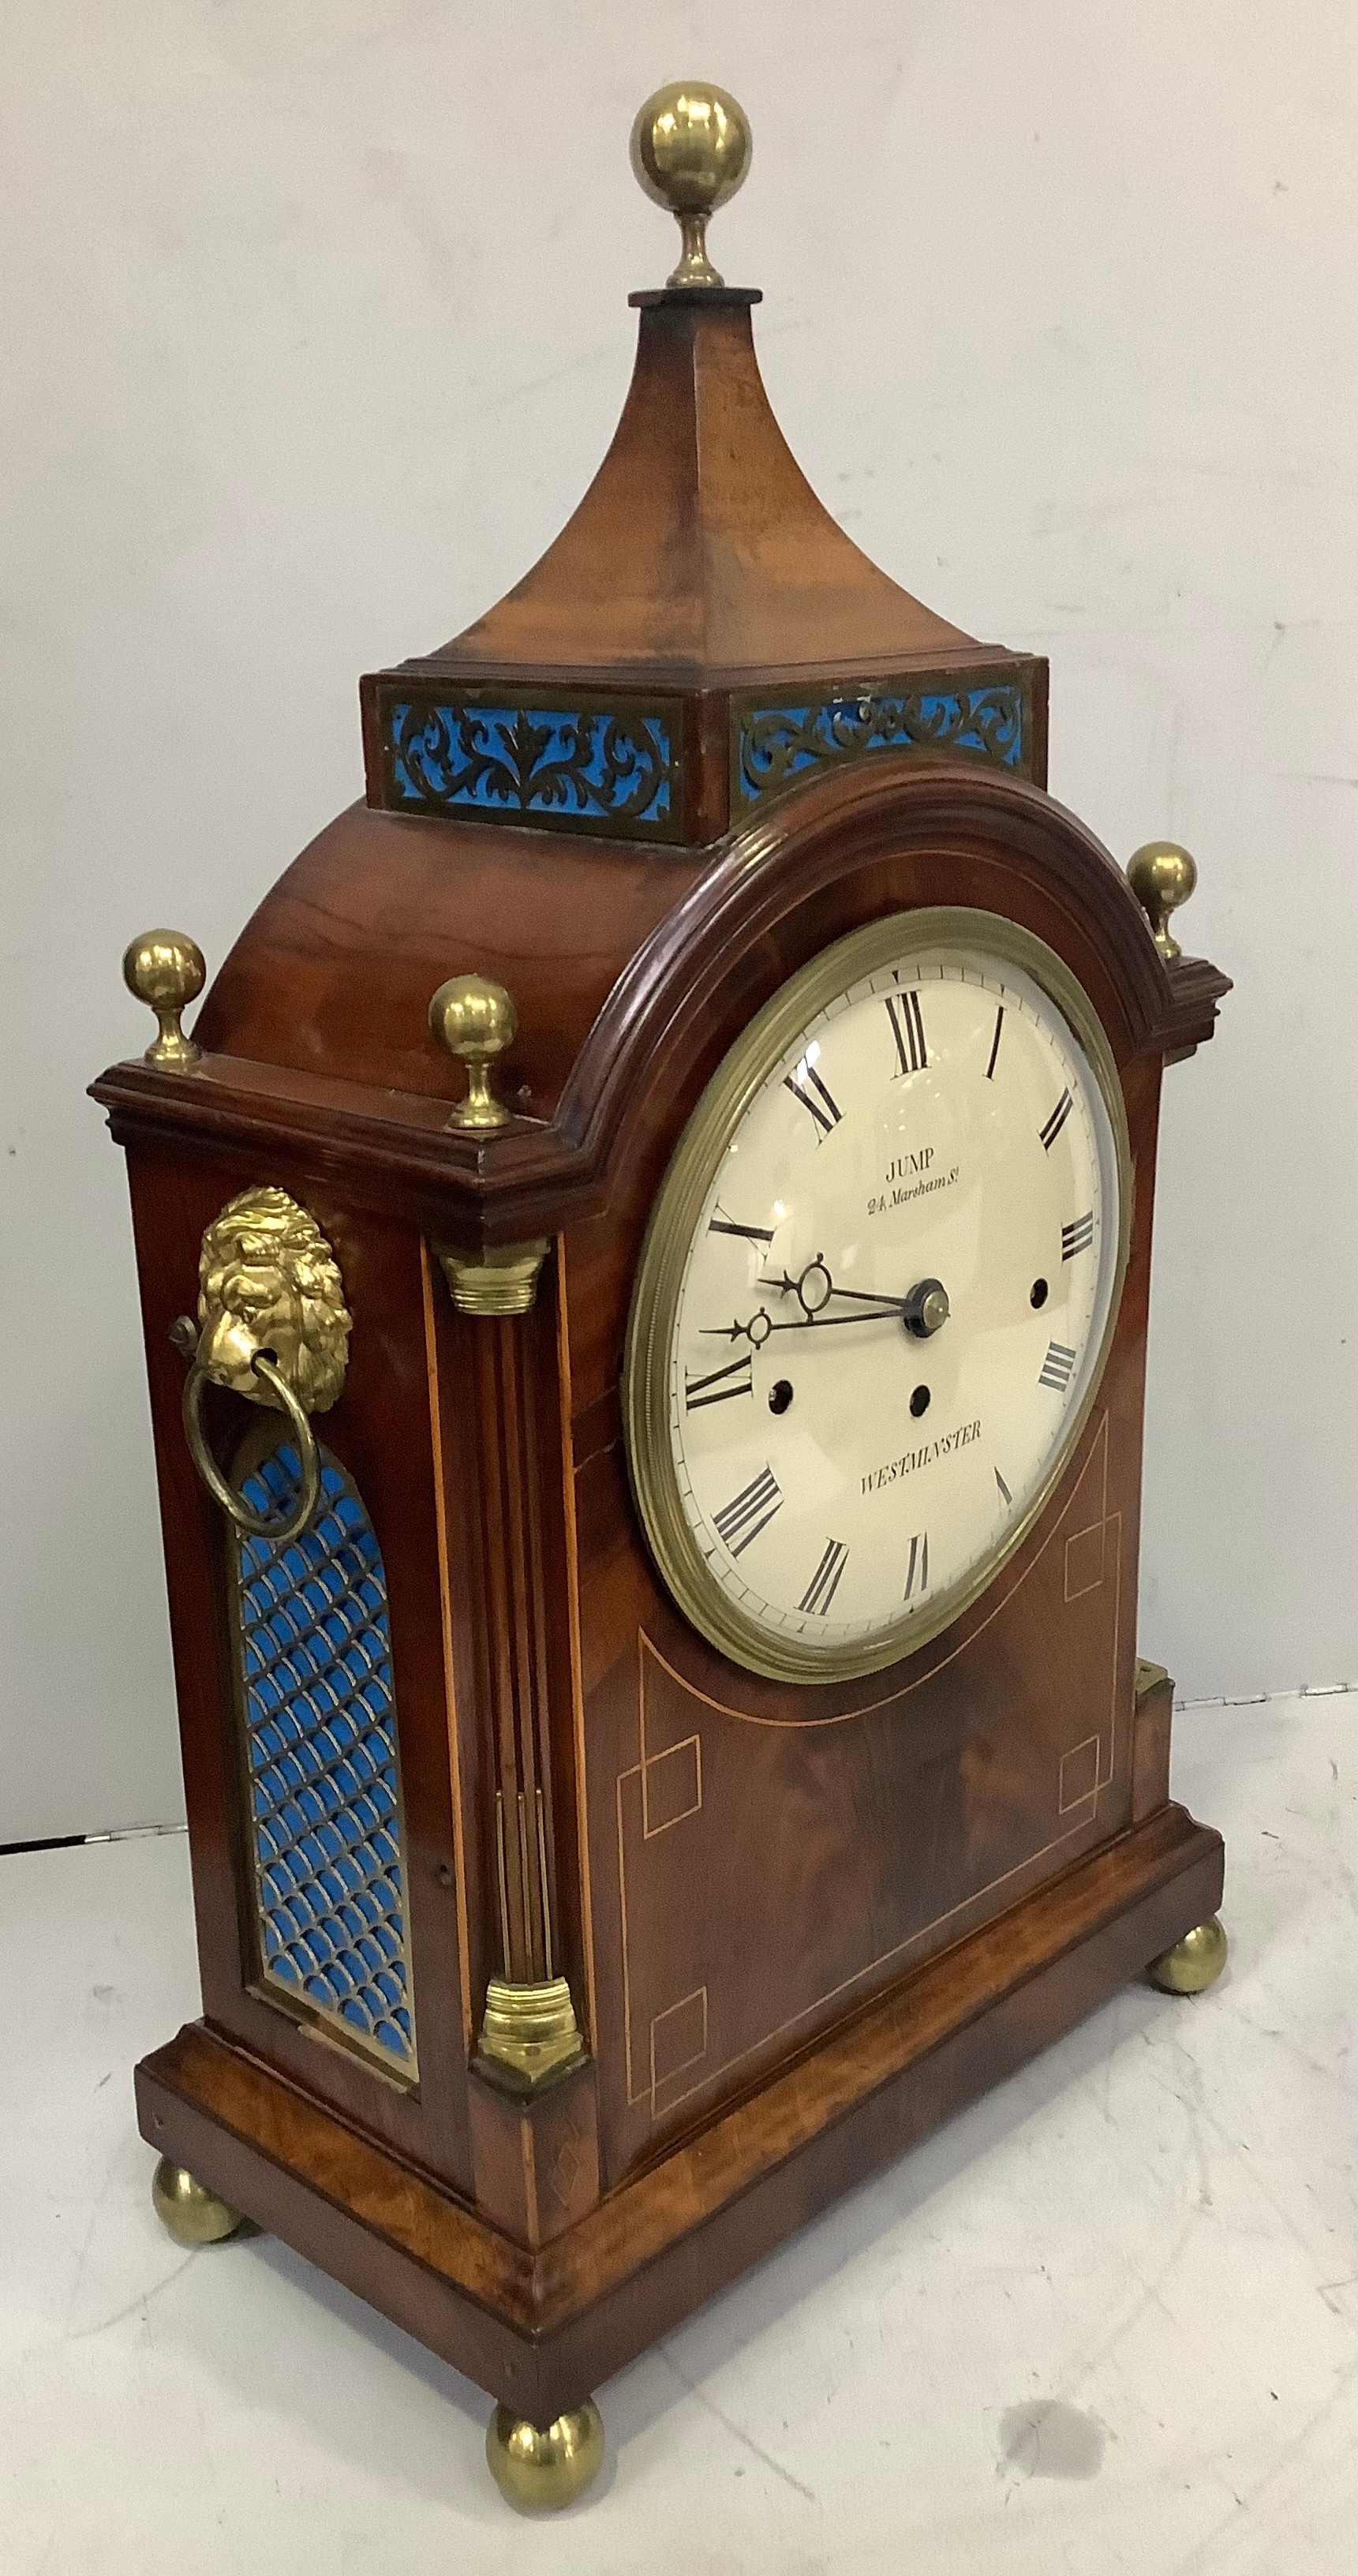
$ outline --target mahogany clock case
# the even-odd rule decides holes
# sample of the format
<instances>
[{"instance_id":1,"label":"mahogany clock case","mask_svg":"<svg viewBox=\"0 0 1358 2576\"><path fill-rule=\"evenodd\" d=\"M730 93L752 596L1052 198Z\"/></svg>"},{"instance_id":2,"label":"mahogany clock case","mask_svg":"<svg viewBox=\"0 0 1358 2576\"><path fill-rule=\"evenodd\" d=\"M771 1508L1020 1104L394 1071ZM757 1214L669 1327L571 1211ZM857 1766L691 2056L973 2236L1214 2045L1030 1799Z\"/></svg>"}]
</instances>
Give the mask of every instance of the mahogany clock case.
<instances>
[{"instance_id":1,"label":"mahogany clock case","mask_svg":"<svg viewBox=\"0 0 1358 2576\"><path fill-rule=\"evenodd\" d=\"M216 977L188 1042L164 1018L202 988L201 956L174 933L133 944L127 971L163 1021L150 1061L117 1066L94 1088L129 1156L185 1773L204 2015L137 2070L138 2116L173 2191L270 2226L501 2399L487 2453L507 2490L535 2464L539 2502L574 2494L601 2453L592 2389L792 2228L1211 1918L1222 1884L1222 1844L1168 1801L1169 1677L1136 1658L1135 1613L1150 1236L1161 1065L1209 1037L1224 977L1179 955L1163 919L1193 882L1186 853L1160 850L1140 894L1045 790L1047 665L963 634L870 564L813 495L770 412L752 347L753 290L725 287L703 250L703 222L749 166L749 126L727 92L678 83L645 103L633 133L634 168L680 219L681 262L664 290L640 294L636 369L611 448L569 524L525 579L453 642L361 683L368 802L330 825L269 893ZM1091 1410L1031 1529L949 1627L885 1670L809 1686L747 1672L687 1623L654 1568L630 1490L620 1392L630 1305L648 1219L687 1117L741 1031L807 962L872 922L940 906L1012 923L1056 955L1102 1026L1125 1111L1132 1193L1124 1286ZM237 1517L262 1368L318 1478L317 1434L252 1306L226 1384L212 1382L210 1315L189 1322L205 1236L240 1192L263 1192L329 1282L340 1353L321 1429L335 1490L363 1523L382 1703L379 1882L401 1963L399 2049L347 2025L310 1956L291 1990L273 1973L256 1800L293 1797L276 1743L256 1767ZM307 1859L336 1924L360 1910ZM292 1717L313 1690L292 1671Z\"/></svg>"},{"instance_id":2,"label":"mahogany clock case","mask_svg":"<svg viewBox=\"0 0 1358 2576\"><path fill-rule=\"evenodd\" d=\"M129 1155L188 1802L204 2016L138 2071L143 2134L540 2425L560 2413L814 2209L1028 2054L1214 1911L1222 1881L1221 1841L1167 1802L1169 1681L1137 1663L1135 1614L1151 1219L1161 1066L1208 1037L1225 979L1197 960L1162 961L1124 877L1085 830L1035 786L979 763L916 752L854 764L797 791L712 848L667 850L353 809L320 835L261 906L202 1006L193 1076L127 1063L94 1087ZM1101 1385L1074 1453L1029 1538L978 1603L904 1663L851 1684L798 1688L738 1671L685 1624L657 1581L628 1492L618 1388L631 1287L649 1210L684 1122L731 1041L792 972L860 923L938 903L1001 914L1043 940L1083 984L1109 1040L1125 1102L1135 1179L1128 1272ZM354 1324L348 1378L324 1438L363 1496L385 1552L398 1726L419 2081L401 2083L265 1992L257 1975L223 1528L185 1449L174 1321L193 1300L202 1231L235 1191L268 1180L294 1194L334 1246ZM540 1973L549 1916L588 2056L529 2104L497 2092L473 2062L489 1978ZM503 979L518 1002L519 1035L500 1082L514 1122L480 1137L445 1127L457 1076L425 1030L429 993L455 967ZM553 1245L530 1313L494 1321L454 1311L435 1255L546 1235ZM514 1956L502 1959L493 1818L495 1789L544 1799L546 1873L541 1893L510 1862ZM215 1393L208 1428L229 1458L249 1408Z\"/></svg>"}]
</instances>

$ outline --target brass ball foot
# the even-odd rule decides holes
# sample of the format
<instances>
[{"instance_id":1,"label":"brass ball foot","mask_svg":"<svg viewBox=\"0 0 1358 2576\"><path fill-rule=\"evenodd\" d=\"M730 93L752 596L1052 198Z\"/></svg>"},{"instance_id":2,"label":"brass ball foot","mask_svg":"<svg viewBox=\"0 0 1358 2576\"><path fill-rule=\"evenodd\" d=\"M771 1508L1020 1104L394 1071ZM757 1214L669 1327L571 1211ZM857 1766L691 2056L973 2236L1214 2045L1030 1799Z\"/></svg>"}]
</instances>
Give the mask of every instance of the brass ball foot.
<instances>
[{"instance_id":1,"label":"brass ball foot","mask_svg":"<svg viewBox=\"0 0 1358 2576\"><path fill-rule=\"evenodd\" d=\"M597 2407L588 2399L582 2406L562 2414L545 2428L538 2428L503 2405L498 2406L487 2430L486 2453L489 2469L504 2497L521 2510L535 2512L561 2510L576 2501L592 2483L604 2461L604 2430Z\"/></svg>"},{"instance_id":2,"label":"brass ball foot","mask_svg":"<svg viewBox=\"0 0 1358 2576\"><path fill-rule=\"evenodd\" d=\"M158 2164L152 2182L152 2202L165 2228L176 2243L190 2248L221 2241L231 2236L241 2225L243 2215L198 2182L188 2170L163 2157Z\"/></svg>"},{"instance_id":3,"label":"brass ball foot","mask_svg":"<svg viewBox=\"0 0 1358 2576\"><path fill-rule=\"evenodd\" d=\"M1228 1947L1227 1936L1219 1918L1215 1917L1193 1928L1177 1943L1150 1963L1146 1972L1151 1982L1165 1992L1181 1995L1197 1994L1211 1986L1219 1976L1226 1962Z\"/></svg>"}]
</instances>

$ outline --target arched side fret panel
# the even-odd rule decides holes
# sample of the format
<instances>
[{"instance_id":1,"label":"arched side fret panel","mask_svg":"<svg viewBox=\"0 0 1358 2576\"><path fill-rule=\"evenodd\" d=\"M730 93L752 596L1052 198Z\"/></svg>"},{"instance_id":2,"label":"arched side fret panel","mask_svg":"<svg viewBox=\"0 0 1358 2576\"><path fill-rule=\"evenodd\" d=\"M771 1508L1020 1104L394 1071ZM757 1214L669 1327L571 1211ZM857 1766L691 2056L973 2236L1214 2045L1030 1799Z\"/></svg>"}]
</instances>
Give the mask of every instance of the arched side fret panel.
<instances>
[{"instance_id":1,"label":"arched side fret panel","mask_svg":"<svg viewBox=\"0 0 1358 2576\"><path fill-rule=\"evenodd\" d=\"M377 1537L352 1479L322 1447L322 1502L302 1535L284 1543L232 1534L232 1615L242 1723L256 1974L262 1993L328 2029L400 2079L415 2080L417 2066L398 1754L385 1573ZM299 1459L289 1441L264 1438L260 1425L246 1444L240 1490L255 1511L284 1517L299 1489Z\"/></svg>"}]
</instances>

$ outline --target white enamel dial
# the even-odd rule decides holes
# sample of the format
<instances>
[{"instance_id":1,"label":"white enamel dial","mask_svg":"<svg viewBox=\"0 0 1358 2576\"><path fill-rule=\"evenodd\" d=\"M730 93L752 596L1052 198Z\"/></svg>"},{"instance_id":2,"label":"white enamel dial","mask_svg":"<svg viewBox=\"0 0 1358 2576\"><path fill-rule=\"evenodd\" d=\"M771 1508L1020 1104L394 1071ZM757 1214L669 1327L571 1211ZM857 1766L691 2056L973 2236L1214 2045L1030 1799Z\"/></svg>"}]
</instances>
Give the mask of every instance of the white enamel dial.
<instances>
[{"instance_id":1,"label":"white enamel dial","mask_svg":"<svg viewBox=\"0 0 1358 2576\"><path fill-rule=\"evenodd\" d=\"M782 1677L814 1679L875 1668L932 1634L980 1589L1028 1524L1083 1416L1103 1354L1126 1247L1120 1178L1121 1102L1103 1034L1083 1004L1084 1044L1071 1023L1072 981L1049 951L987 916L952 914L963 935L920 937L940 916L904 916L840 943L762 1013L773 1051L749 1064L717 1122L702 1103L679 1155L682 1237L661 1248L668 1276L632 1374L649 1367L657 1456L637 1484L643 1510L668 1485L660 1554L690 1616L735 1659ZM800 985L815 1006L788 1015Z\"/></svg>"}]
</instances>

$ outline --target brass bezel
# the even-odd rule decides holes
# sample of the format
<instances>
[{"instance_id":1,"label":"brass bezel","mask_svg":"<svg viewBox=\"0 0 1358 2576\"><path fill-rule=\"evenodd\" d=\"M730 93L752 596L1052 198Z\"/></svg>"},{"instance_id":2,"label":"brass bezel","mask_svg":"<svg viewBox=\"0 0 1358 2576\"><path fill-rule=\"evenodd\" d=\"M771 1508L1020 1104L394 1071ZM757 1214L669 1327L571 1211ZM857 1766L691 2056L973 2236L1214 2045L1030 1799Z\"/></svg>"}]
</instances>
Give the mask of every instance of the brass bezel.
<instances>
[{"instance_id":1,"label":"brass bezel","mask_svg":"<svg viewBox=\"0 0 1358 2576\"><path fill-rule=\"evenodd\" d=\"M1023 1543L1051 1497L1089 1417L1111 1346L1127 1267L1132 1209L1132 1164L1125 1106L1113 1053L1101 1021L1078 978L1043 941L1002 916L964 906L934 906L884 917L838 939L791 976L737 1038L698 1102L678 1142L652 1209L633 1288L622 1378L624 1442L636 1506L661 1578L684 1616L720 1653L763 1678L809 1686L853 1681L906 1659L969 1610ZM713 1579L683 1514L669 1440L669 1347L689 1244L718 1164L754 1096L795 1037L839 993L906 953L947 944L966 946L1026 973L1051 999L1090 1066L1110 1120L1117 1170L1117 1253L1107 1318L1087 1387L1045 1478L1002 1544L959 1592L942 1596L935 1616L917 1612L875 1645L820 1646L779 1642L741 1613Z\"/></svg>"}]
</instances>

